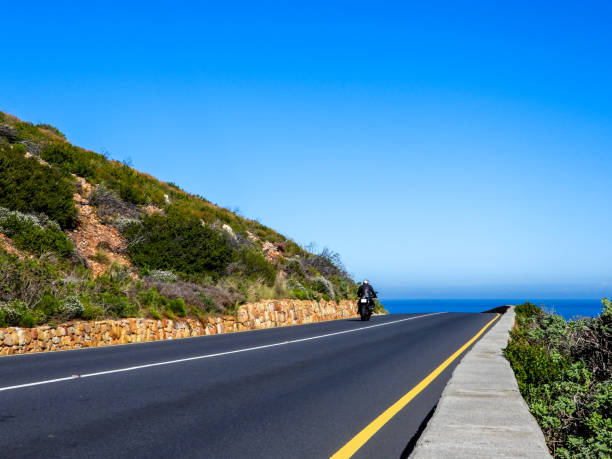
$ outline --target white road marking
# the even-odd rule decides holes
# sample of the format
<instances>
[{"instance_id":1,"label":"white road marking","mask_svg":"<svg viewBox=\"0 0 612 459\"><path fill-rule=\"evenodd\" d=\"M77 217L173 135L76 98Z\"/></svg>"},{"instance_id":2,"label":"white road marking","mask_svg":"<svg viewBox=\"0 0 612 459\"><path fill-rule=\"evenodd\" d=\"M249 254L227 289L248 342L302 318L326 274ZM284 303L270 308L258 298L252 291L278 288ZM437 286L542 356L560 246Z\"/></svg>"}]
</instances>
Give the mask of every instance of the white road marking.
<instances>
[{"instance_id":1,"label":"white road marking","mask_svg":"<svg viewBox=\"0 0 612 459\"><path fill-rule=\"evenodd\" d=\"M236 350L198 356L154 363L110 370L80 375L74 375L67 377L52 379L17 385L4 387L0 387L0 392L17 389L71 380L131 371L147 368L210 358L240 353L281 346L296 343L303 342L350 333L396 324L402 322L445 313L443 312L434 313L411 317L369 326L362 327L355 329L319 335L311 337L292 340Z\"/></svg>"}]
</instances>

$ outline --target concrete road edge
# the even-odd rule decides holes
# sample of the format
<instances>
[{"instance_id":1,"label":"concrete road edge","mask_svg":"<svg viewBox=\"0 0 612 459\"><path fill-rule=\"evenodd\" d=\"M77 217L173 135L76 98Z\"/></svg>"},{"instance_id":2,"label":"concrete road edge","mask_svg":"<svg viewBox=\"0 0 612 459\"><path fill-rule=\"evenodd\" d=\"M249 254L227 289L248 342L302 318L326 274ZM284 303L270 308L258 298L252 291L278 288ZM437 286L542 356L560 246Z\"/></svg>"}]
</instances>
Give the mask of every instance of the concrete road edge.
<instances>
[{"instance_id":1,"label":"concrete road edge","mask_svg":"<svg viewBox=\"0 0 612 459\"><path fill-rule=\"evenodd\" d=\"M514 326L515 316L513 307L501 316L493 327L464 357L455 369L439 400L437 407L410 456L410 459L437 458L551 458L543 434L520 393L514 373L503 353L509 338L509 331Z\"/></svg>"}]
</instances>

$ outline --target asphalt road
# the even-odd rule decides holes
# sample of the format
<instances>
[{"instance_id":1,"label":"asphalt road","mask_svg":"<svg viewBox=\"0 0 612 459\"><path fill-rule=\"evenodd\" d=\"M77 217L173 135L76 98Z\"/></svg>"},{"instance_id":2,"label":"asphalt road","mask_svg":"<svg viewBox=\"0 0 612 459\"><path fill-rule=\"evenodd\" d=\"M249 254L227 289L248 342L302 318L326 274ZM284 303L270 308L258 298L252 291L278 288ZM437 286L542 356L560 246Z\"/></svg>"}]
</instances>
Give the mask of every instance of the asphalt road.
<instances>
[{"instance_id":1,"label":"asphalt road","mask_svg":"<svg viewBox=\"0 0 612 459\"><path fill-rule=\"evenodd\" d=\"M0 458L72 457L103 458L208 457L265 458L329 457L475 335L495 314L446 313L434 315L405 314L375 317L369 322L346 320L241 333L102 348L0 358ZM400 457L437 401L458 359L383 427L353 457ZM23 386L37 381L44 384ZM126 371L112 371L135 367ZM49 380L71 378L54 382Z\"/></svg>"}]
</instances>

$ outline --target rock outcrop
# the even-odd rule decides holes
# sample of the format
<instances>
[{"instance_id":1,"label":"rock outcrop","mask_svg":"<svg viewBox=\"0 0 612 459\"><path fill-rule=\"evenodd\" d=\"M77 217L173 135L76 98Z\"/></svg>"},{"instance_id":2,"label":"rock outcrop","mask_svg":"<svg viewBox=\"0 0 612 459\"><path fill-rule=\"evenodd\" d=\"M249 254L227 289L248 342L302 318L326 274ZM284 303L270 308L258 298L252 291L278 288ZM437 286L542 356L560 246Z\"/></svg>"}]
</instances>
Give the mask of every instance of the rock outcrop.
<instances>
[{"instance_id":1,"label":"rock outcrop","mask_svg":"<svg viewBox=\"0 0 612 459\"><path fill-rule=\"evenodd\" d=\"M115 227L103 224L98 217L93 206L88 203L87 196L92 192L92 186L82 178L76 177L81 191L74 194L75 203L78 213L79 227L67 233L74 245L76 250L86 258L94 276L102 275L112 262L122 266L131 267L131 263L125 253L127 243L120 233ZM103 262L97 256L99 251L103 251L107 260Z\"/></svg>"}]
</instances>

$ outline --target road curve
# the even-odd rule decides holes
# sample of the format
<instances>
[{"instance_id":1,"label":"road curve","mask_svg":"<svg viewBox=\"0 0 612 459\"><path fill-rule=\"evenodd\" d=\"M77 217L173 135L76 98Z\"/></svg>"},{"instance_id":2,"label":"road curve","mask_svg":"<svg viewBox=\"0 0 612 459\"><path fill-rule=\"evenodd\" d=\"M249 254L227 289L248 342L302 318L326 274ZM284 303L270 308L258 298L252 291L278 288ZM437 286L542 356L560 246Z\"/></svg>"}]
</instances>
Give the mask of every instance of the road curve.
<instances>
[{"instance_id":1,"label":"road curve","mask_svg":"<svg viewBox=\"0 0 612 459\"><path fill-rule=\"evenodd\" d=\"M494 318L494 314L445 313L436 315L402 314L375 317L365 324L357 320L341 320L308 325L204 337L92 349L0 358L0 456L8 458L31 457L145 457L330 457L374 419L408 392ZM457 362L458 358L358 450L354 457L400 457L420 425L433 408Z\"/></svg>"}]
</instances>

